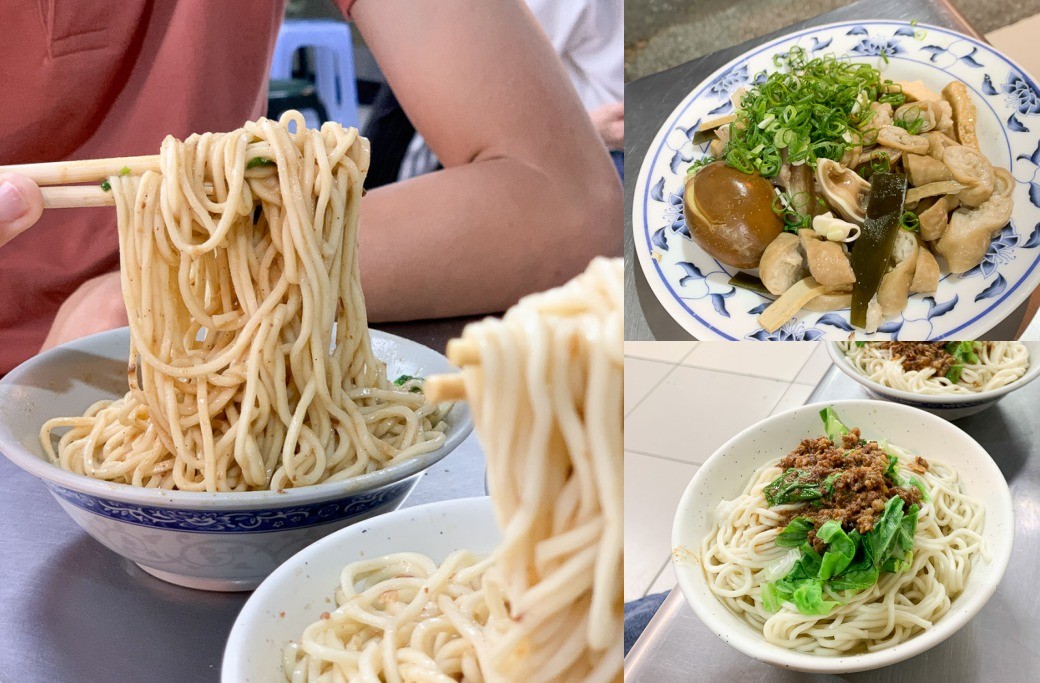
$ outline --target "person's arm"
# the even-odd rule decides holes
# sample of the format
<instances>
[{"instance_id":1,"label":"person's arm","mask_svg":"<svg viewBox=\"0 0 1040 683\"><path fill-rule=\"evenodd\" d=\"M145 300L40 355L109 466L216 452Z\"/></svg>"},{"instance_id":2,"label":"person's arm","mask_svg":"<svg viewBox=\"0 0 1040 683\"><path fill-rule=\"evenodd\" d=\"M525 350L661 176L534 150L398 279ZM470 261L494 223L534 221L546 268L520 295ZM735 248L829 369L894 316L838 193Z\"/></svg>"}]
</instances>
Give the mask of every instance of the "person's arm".
<instances>
[{"instance_id":1,"label":"person's arm","mask_svg":"<svg viewBox=\"0 0 1040 683\"><path fill-rule=\"evenodd\" d=\"M526 293L558 285L580 272L595 254L620 255L622 239L622 197L620 183L607 152L546 38L519 0L442 0L435 3L410 0L357 0L351 15L406 112L444 165L445 170L374 190L361 202L361 269L369 316L374 320L396 320L502 311Z\"/></svg>"}]
</instances>

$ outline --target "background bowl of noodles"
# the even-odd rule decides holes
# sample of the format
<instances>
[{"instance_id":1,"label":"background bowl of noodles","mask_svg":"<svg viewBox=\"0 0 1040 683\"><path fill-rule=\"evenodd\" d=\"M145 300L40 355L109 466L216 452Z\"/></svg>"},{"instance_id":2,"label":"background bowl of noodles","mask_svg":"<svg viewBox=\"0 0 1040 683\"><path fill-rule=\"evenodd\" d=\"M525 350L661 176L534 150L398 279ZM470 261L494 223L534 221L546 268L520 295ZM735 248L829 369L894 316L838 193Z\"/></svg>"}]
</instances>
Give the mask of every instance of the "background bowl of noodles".
<instances>
[{"instance_id":1,"label":"background bowl of noodles","mask_svg":"<svg viewBox=\"0 0 1040 683\"><path fill-rule=\"evenodd\" d=\"M351 526L325 538L300 552L272 573L252 595L238 616L229 636L222 665L222 679L228 681L283 681L282 656L290 641L298 641L306 628L336 608L334 595L346 564L399 552L420 553L439 563L455 551L465 549L480 555L490 554L500 540L490 498L464 498L404 509Z\"/></svg>"},{"instance_id":2,"label":"background bowl of noodles","mask_svg":"<svg viewBox=\"0 0 1040 683\"><path fill-rule=\"evenodd\" d=\"M97 399L121 397L125 392L129 335L126 327L80 339L30 359L0 380L0 451L21 468L40 478L70 517L99 542L158 577L180 585L207 590L252 590L283 561L314 541L349 524L396 509L415 486L421 473L457 447L472 430L472 416L466 404L456 404L446 418L449 428L442 448L347 480L279 490L216 493L150 489L99 480L61 469L47 460L40 445L39 428L51 417L80 414ZM454 371L446 358L425 346L393 335L372 331L372 351L387 364L389 378L404 374L423 376Z\"/></svg>"},{"instance_id":3,"label":"background bowl of noodles","mask_svg":"<svg viewBox=\"0 0 1040 683\"><path fill-rule=\"evenodd\" d=\"M916 409L893 403L863 400L851 400L804 406L769 418L742 431L717 450L697 472L680 501L672 530L672 565L685 598L701 621L725 642L748 656L783 668L816 673L843 673L876 669L913 657L939 644L965 626L993 595L1007 567L1013 545L1014 523L1010 489L996 464L979 444L951 423ZM860 428L865 439L884 439L927 459L931 457L957 470L966 491L985 507L984 539L989 558L977 558L963 591L953 600L948 611L927 628L903 642L869 652L836 656L809 654L771 643L760 630L734 614L710 591L698 552L702 541L714 529L717 504L737 498L760 466L793 450L802 439L824 434L819 412L828 405L833 406L847 426Z\"/></svg>"},{"instance_id":4,"label":"background bowl of noodles","mask_svg":"<svg viewBox=\"0 0 1040 683\"><path fill-rule=\"evenodd\" d=\"M874 380L860 372L850 361L840 347L838 342L829 342L827 348L833 362L838 369L854 381L861 385L872 397L918 408L949 420L954 420L978 413L994 405L1002 397L1026 385L1040 375L1040 342L1020 342L1028 349L1029 355L1028 367L1020 378L1001 387L972 393L940 394L925 394L891 387Z\"/></svg>"}]
</instances>

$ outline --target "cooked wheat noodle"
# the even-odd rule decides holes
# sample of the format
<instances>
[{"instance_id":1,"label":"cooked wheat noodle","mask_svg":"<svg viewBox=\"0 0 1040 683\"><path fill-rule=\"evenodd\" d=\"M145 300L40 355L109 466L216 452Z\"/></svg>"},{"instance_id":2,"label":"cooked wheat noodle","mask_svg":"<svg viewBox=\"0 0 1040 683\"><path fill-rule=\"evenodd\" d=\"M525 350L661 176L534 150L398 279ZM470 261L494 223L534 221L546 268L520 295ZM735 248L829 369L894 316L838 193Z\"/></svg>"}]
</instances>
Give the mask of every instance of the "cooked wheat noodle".
<instances>
[{"instance_id":1,"label":"cooked wheat noodle","mask_svg":"<svg viewBox=\"0 0 1040 683\"><path fill-rule=\"evenodd\" d=\"M480 361L463 369L466 392L487 460L489 489L503 538L486 563L477 565L468 554L452 554L439 568L426 557L399 554L347 565L336 595L338 609L309 627L285 652L286 677L296 683L307 681L620 681L622 676L622 479L623 265L620 259L595 259L586 272L559 289L525 297L500 320L490 319L467 326L463 337L479 349Z\"/></svg>"},{"instance_id":2,"label":"cooked wheat noodle","mask_svg":"<svg viewBox=\"0 0 1040 683\"><path fill-rule=\"evenodd\" d=\"M40 431L45 452L63 468L91 477L138 486L198 491L238 491L297 487L353 477L440 447L444 441L443 408L427 405L414 380L399 387L388 381L385 365L372 354L357 259L358 208L369 157L368 142L353 130L328 122L319 130L307 129L300 113L288 112L278 122L262 118L230 133L193 135L182 142L167 136L160 151L161 171L109 179L116 200L123 293L130 324L129 392L119 400L95 402L82 417L50 419ZM247 145L265 144L267 157L247 158ZM68 426L55 451L50 431Z\"/></svg>"},{"instance_id":3,"label":"cooked wheat noodle","mask_svg":"<svg viewBox=\"0 0 1040 683\"><path fill-rule=\"evenodd\" d=\"M781 577L770 575L791 549L774 545L774 539L783 527L783 512L798 508L799 504L768 506L762 489L783 473L775 459L757 471L739 498L721 503L716 510L714 529L702 542L698 555L711 592L732 612L764 635L769 643L794 651L817 655L839 655L875 651L904 642L941 619L964 588L978 555L989 561L982 536L985 515L981 503L963 493L959 478L954 469L929 458L929 469L923 474L914 473L927 489L928 499L920 506L911 567L900 573L883 572L874 587L858 592L835 593L825 588L825 598L842 602L825 616L802 615L793 605L786 605L773 615L763 608L760 595L763 584ZM888 451L899 454L901 467L910 466L914 458L907 453L889 444Z\"/></svg>"},{"instance_id":4,"label":"cooked wheat noodle","mask_svg":"<svg viewBox=\"0 0 1040 683\"><path fill-rule=\"evenodd\" d=\"M853 368L872 381L886 387L923 395L959 394L964 395L997 389L1008 385L1022 377L1028 369L1030 362L1028 348L1020 342L997 341L993 342L979 342L978 363L965 363L959 382L955 383L943 376L936 376L936 370L931 367L920 370L905 371L898 356L894 358L892 350L880 348L876 343L867 342L860 346L853 342L840 342L839 346Z\"/></svg>"}]
</instances>

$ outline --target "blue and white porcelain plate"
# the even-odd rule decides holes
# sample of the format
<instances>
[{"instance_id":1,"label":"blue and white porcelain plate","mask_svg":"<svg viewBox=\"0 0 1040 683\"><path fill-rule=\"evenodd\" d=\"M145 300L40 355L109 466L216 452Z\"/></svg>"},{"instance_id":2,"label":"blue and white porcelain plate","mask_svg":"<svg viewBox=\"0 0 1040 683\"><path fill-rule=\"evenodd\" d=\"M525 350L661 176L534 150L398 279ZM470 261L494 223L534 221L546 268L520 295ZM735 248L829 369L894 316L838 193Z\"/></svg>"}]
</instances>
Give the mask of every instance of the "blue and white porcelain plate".
<instances>
[{"instance_id":1,"label":"blue and white porcelain plate","mask_svg":"<svg viewBox=\"0 0 1040 683\"><path fill-rule=\"evenodd\" d=\"M755 320L771 299L727 284L736 269L720 264L692 242L683 215L683 182L690 163L706 154L708 144L693 144L693 136L702 120L731 112L731 95L737 88L752 86L774 68L772 57L800 45L811 57L832 54L871 64L891 80L920 80L937 92L955 78L967 84L977 108L979 145L994 165L1010 169L1016 181L1013 217L992 243L982 264L962 275L944 275L935 294L912 296L900 318L889 318L874 336L855 329L857 338L923 340L978 338L1014 311L1040 282L1040 89L1021 67L988 45L945 28L891 21L866 21L814 27L773 40L723 66L685 98L669 116L651 145L637 179L633 211L634 248L649 283L667 311L687 330L699 339L803 340L846 339L853 331L848 310L824 313L803 312L770 335Z\"/></svg>"}]
</instances>

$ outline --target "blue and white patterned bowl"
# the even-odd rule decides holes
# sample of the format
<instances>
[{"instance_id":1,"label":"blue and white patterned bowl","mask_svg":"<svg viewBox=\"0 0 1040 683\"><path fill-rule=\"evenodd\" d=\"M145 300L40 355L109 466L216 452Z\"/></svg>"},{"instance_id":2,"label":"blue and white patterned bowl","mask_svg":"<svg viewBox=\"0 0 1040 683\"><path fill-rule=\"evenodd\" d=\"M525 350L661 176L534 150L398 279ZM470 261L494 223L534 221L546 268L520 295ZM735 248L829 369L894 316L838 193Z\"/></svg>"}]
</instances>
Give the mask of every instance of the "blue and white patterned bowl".
<instances>
[{"instance_id":1,"label":"blue and white patterned bowl","mask_svg":"<svg viewBox=\"0 0 1040 683\"><path fill-rule=\"evenodd\" d=\"M66 471L46 461L39 442L39 428L51 417L80 415L92 402L125 394L129 332L124 328L74 341L28 360L0 381L0 451L17 465L41 479L64 510L95 539L153 575L176 584L207 590L251 590L287 558L316 540L344 526L398 508L425 470L457 447L472 430L472 417L465 403L456 405L448 415L449 431L443 448L354 479L282 491L215 493L153 490L100 481ZM444 356L415 342L373 330L372 343L375 354L387 364L390 376L405 374L420 376L454 371Z\"/></svg>"},{"instance_id":2,"label":"blue and white patterned bowl","mask_svg":"<svg viewBox=\"0 0 1040 683\"><path fill-rule=\"evenodd\" d=\"M982 264L964 274L944 276L935 294L912 296L901 317L888 320L874 336L855 329L857 338L924 340L979 338L1016 309L1040 282L1040 88L1023 69L988 45L944 28L881 20L824 25L777 38L733 60L704 81L671 113L651 145L639 173L632 210L635 250L646 277L665 309L689 332L699 339L801 340L844 339L853 331L846 311L819 313L804 311L772 334L765 331L755 321L770 299L727 283L736 270L711 258L691 240L682 212L684 178L690 163L706 154L707 143L696 145L691 141L701 121L731 111L730 97L737 88L752 85L774 68L771 57L797 45L813 56L833 54L872 64L891 80L921 80L937 91L956 78L966 83L977 106L980 145L995 165L1010 169L1017 182L1014 192L1015 210L1009 223L994 240Z\"/></svg>"},{"instance_id":3,"label":"blue and white patterned bowl","mask_svg":"<svg viewBox=\"0 0 1040 683\"><path fill-rule=\"evenodd\" d=\"M1019 389L1040 376L1040 342L1022 342L1028 347L1030 359L1029 367L1023 377L1001 388L969 395L923 395L896 389L881 385L860 373L848 360L835 341L827 344L827 349L832 361L838 369L863 387L871 397L894 402L918 408L948 420L954 420L976 414L996 404L1001 398L1014 391Z\"/></svg>"}]
</instances>

